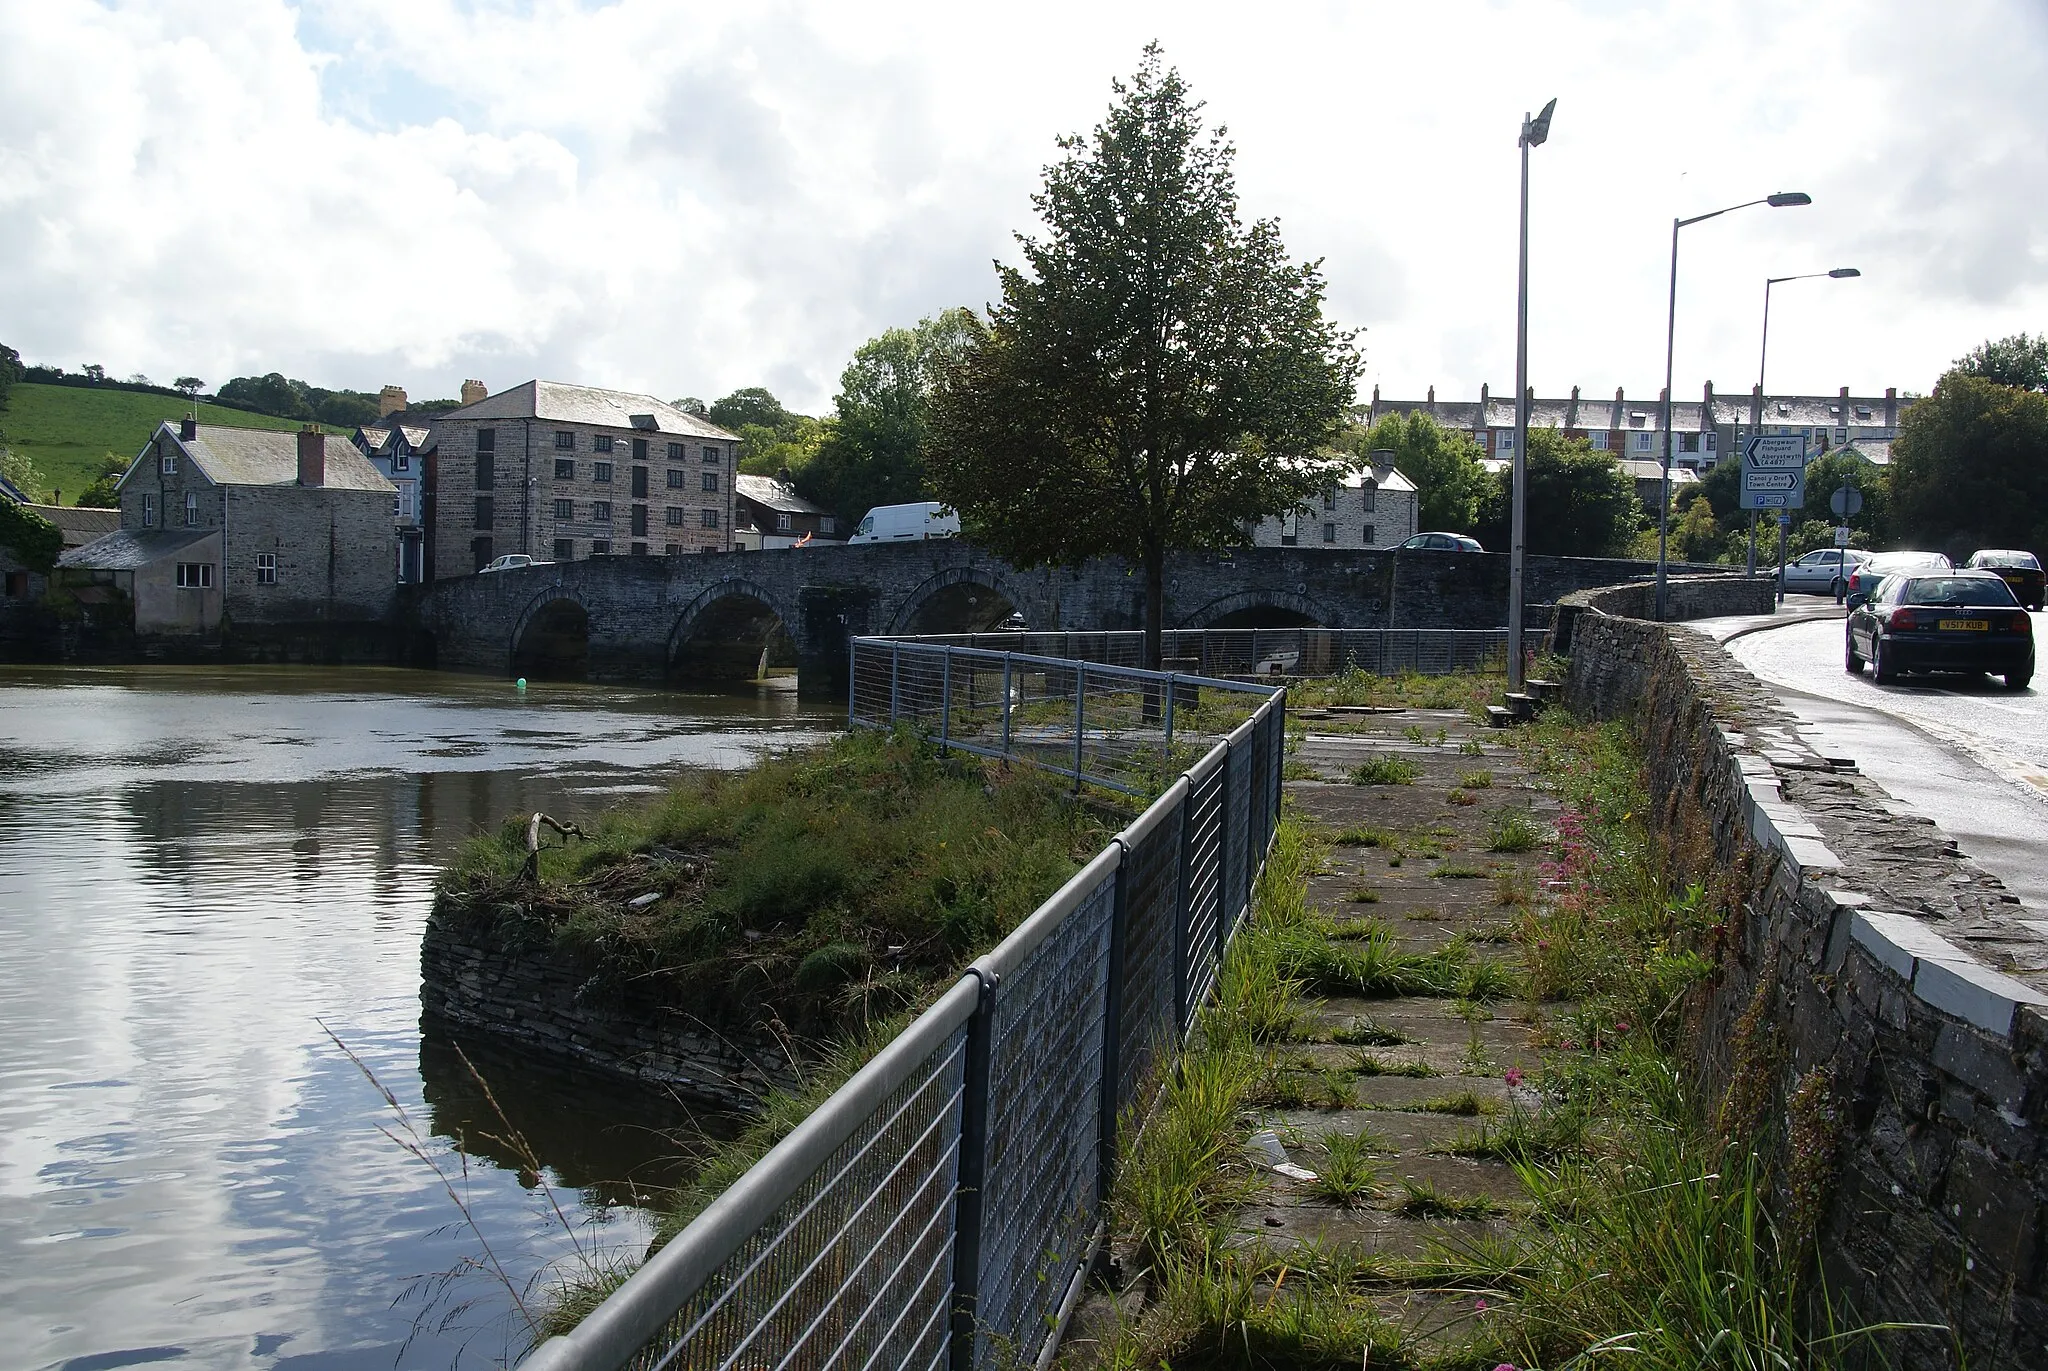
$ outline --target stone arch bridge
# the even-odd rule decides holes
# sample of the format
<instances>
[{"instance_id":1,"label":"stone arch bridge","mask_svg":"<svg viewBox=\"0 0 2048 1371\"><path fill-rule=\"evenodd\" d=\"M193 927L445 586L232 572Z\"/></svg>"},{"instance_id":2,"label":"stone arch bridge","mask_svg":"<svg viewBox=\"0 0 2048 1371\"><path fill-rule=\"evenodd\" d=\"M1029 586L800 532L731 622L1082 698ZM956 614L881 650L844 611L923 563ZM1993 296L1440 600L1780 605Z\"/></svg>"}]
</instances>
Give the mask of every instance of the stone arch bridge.
<instances>
[{"instance_id":1,"label":"stone arch bridge","mask_svg":"<svg viewBox=\"0 0 2048 1371\"><path fill-rule=\"evenodd\" d=\"M630 680L714 681L752 679L768 654L798 663L800 689L808 693L844 693L848 638L866 634L971 632L994 628L1015 611L1034 629L1136 629L1143 625L1143 576L1133 564L1107 557L1072 569L1020 570L964 539L670 557L612 556L439 581L411 601L416 623L439 667L502 674ZM1165 575L1164 623L1173 628L1316 626L1497 628L1505 622L1508 558L1502 554L1262 548L1171 556ZM1570 592L1638 578L1654 570L1647 562L1531 556L1526 570L1529 603L1543 606Z\"/></svg>"}]
</instances>

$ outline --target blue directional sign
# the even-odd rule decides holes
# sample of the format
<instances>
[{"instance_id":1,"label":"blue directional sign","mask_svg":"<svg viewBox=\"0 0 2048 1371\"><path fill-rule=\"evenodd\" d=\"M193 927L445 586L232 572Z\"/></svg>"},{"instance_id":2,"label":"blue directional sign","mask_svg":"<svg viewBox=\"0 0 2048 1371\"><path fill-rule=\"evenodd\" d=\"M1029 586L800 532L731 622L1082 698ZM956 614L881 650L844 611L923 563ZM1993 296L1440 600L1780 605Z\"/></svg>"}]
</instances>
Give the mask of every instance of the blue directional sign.
<instances>
[{"instance_id":1,"label":"blue directional sign","mask_svg":"<svg viewBox=\"0 0 2048 1371\"><path fill-rule=\"evenodd\" d=\"M1806 463L1806 443L1804 435L1760 435L1747 440L1743 449L1739 507L1746 509L1791 509L1804 505L1804 470Z\"/></svg>"}]
</instances>

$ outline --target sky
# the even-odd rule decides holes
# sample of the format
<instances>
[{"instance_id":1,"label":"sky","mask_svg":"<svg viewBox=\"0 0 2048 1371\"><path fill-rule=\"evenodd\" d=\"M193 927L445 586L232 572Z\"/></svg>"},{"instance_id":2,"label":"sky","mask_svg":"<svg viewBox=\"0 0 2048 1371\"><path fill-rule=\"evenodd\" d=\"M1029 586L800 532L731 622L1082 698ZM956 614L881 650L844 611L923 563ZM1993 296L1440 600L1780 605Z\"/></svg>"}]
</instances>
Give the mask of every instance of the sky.
<instances>
[{"instance_id":1,"label":"sky","mask_svg":"<svg viewBox=\"0 0 2048 1371\"><path fill-rule=\"evenodd\" d=\"M1329 315L1362 333L1361 396L1468 398L1514 388L1519 121L1555 96L1553 132L1531 161L1530 383L1542 394L1654 395L1662 380L1672 221L1787 189L1810 193L1810 208L1750 208L1683 230L1677 296L1676 394L1745 391L1757 380L1765 278L1855 266L1860 279L1796 281L1772 291L1767 388L1776 393L1927 391L1950 361L1986 338L2048 329L2048 5L2039 0L1535 0L1229 4L687 3L683 0L0 0L0 338L34 362L167 379L280 371L322 386L443 397L474 376L496 391L536 376L678 397L765 384L794 409L825 413L854 348L884 329L992 298L1060 134L1091 130L1154 38L1233 138L1243 214L1277 220L1290 253L1325 263Z\"/></svg>"}]
</instances>

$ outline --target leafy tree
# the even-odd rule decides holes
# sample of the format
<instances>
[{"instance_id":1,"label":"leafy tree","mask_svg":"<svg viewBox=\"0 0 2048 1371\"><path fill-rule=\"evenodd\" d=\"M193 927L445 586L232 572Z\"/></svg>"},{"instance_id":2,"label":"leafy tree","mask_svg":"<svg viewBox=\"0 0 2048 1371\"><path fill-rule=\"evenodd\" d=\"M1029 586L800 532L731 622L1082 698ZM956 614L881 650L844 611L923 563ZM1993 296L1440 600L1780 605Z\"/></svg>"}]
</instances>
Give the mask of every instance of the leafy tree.
<instances>
[{"instance_id":1,"label":"leafy tree","mask_svg":"<svg viewBox=\"0 0 2048 1371\"><path fill-rule=\"evenodd\" d=\"M946 371L961 357L967 339L978 326L971 312L957 307L920 321L914 329L892 328L863 344L841 375L833 429L823 440L798 485L806 497L828 505L850 522L874 506L930 499L924 452L929 438L932 396Z\"/></svg>"},{"instance_id":2,"label":"leafy tree","mask_svg":"<svg viewBox=\"0 0 2048 1371\"><path fill-rule=\"evenodd\" d=\"M0 475L33 500L40 499L45 488L43 475L28 454L0 445ZM0 499L0 504L11 503Z\"/></svg>"},{"instance_id":3,"label":"leafy tree","mask_svg":"<svg viewBox=\"0 0 2048 1371\"><path fill-rule=\"evenodd\" d=\"M1164 560L1170 548L1239 544L1246 523L1296 506L1324 489L1334 465L1315 456L1335 437L1354 394L1359 359L1351 337L1324 317L1321 265L1289 261L1274 220L1241 223L1227 131L1203 132L1199 105L1153 43L1091 137L1067 136L1033 203L1048 230L1046 238L1018 237L1026 268L996 266L1003 295L985 325L973 320L934 398L926 463L938 496L957 507L972 534L1023 565L1074 564L1096 555L1121 553L1144 569L1146 663L1159 662Z\"/></svg>"},{"instance_id":4,"label":"leafy tree","mask_svg":"<svg viewBox=\"0 0 2048 1371\"><path fill-rule=\"evenodd\" d=\"M2034 337L2021 333L2002 339L1983 343L1955 362L1954 369L1965 374L2003 385L2038 391L2048 391L2048 335Z\"/></svg>"},{"instance_id":5,"label":"leafy tree","mask_svg":"<svg viewBox=\"0 0 2048 1371\"><path fill-rule=\"evenodd\" d=\"M1524 466L1526 486L1525 543L1527 552L1541 555L1624 556L1630 553L1643 513L1633 482L1610 454L1593 452L1584 438L1567 439L1555 429L1530 429ZM1491 549L1506 551L1510 548L1511 473L1505 470L1496 473L1480 512L1480 539Z\"/></svg>"},{"instance_id":6,"label":"leafy tree","mask_svg":"<svg viewBox=\"0 0 2048 1371\"><path fill-rule=\"evenodd\" d=\"M745 425L740 428L739 469L743 474L774 476L786 471L795 480L801 481L805 471L834 430L836 421L791 413L779 430L758 425Z\"/></svg>"},{"instance_id":7,"label":"leafy tree","mask_svg":"<svg viewBox=\"0 0 2048 1371\"><path fill-rule=\"evenodd\" d=\"M1382 417L1367 430L1355 428L1338 446L1360 458L1375 450L1392 450L1397 468L1417 485L1419 496L1419 525L1422 530L1472 533L1489 483L1488 472L1479 464L1480 449L1468 434L1440 426L1433 417L1419 412L1407 415L1391 414Z\"/></svg>"},{"instance_id":8,"label":"leafy tree","mask_svg":"<svg viewBox=\"0 0 2048 1371\"><path fill-rule=\"evenodd\" d=\"M1682 508L1675 516L1669 527L1668 554L1674 560L1702 563L1715 561L1722 555L1726 534L1714 514L1711 500L1702 492L1695 488L1688 492Z\"/></svg>"},{"instance_id":9,"label":"leafy tree","mask_svg":"<svg viewBox=\"0 0 2048 1371\"><path fill-rule=\"evenodd\" d=\"M216 394L221 401L284 418L307 419L314 417L298 387L280 373L273 372L259 377L237 377L221 386Z\"/></svg>"},{"instance_id":10,"label":"leafy tree","mask_svg":"<svg viewBox=\"0 0 2048 1371\"><path fill-rule=\"evenodd\" d=\"M94 479L77 498L76 503L79 507L102 508L119 508L118 487L129 466L129 460L111 452L105 454L100 468Z\"/></svg>"},{"instance_id":11,"label":"leafy tree","mask_svg":"<svg viewBox=\"0 0 2048 1371\"><path fill-rule=\"evenodd\" d=\"M103 383L106 379L105 367L99 364L88 364L83 367L82 374L86 377L89 383L96 385Z\"/></svg>"},{"instance_id":12,"label":"leafy tree","mask_svg":"<svg viewBox=\"0 0 2048 1371\"><path fill-rule=\"evenodd\" d=\"M307 397L314 416L320 422L338 427L351 428L370 424L378 418L379 403L377 397L354 391L323 391L308 387L303 390L312 392Z\"/></svg>"},{"instance_id":13,"label":"leafy tree","mask_svg":"<svg viewBox=\"0 0 2048 1371\"><path fill-rule=\"evenodd\" d=\"M62 549L62 535L60 530L41 515L6 499L0 499L0 545L9 548L23 565L32 570L46 572L53 568Z\"/></svg>"},{"instance_id":14,"label":"leafy tree","mask_svg":"<svg viewBox=\"0 0 2048 1371\"><path fill-rule=\"evenodd\" d=\"M2007 386L1956 370L1943 377L1930 396L1905 411L1893 453L1891 489L1895 535L1910 544L1961 556L1981 547L2015 547L2048 552L2048 394Z\"/></svg>"},{"instance_id":15,"label":"leafy tree","mask_svg":"<svg viewBox=\"0 0 2048 1371\"><path fill-rule=\"evenodd\" d=\"M1802 511L1795 516L1795 522L1819 521L1830 529L1840 520L1833 514L1830 502L1834 492L1844 485L1854 486L1863 496L1862 510L1849 521L1858 533L1858 546L1885 546L1891 539L1892 509L1889 470L1836 450L1808 463L1805 475L1805 498ZM1830 531L1828 545L1833 545Z\"/></svg>"},{"instance_id":16,"label":"leafy tree","mask_svg":"<svg viewBox=\"0 0 2048 1371\"><path fill-rule=\"evenodd\" d=\"M24 370L19 353L11 347L0 343L0 402L4 402L11 387L22 379Z\"/></svg>"},{"instance_id":17,"label":"leafy tree","mask_svg":"<svg viewBox=\"0 0 2048 1371\"><path fill-rule=\"evenodd\" d=\"M708 413L706 403L697 397L690 396L680 398L672 402L674 408L699 417L707 417Z\"/></svg>"},{"instance_id":18,"label":"leafy tree","mask_svg":"<svg viewBox=\"0 0 2048 1371\"><path fill-rule=\"evenodd\" d=\"M768 389L761 387L747 387L735 391L710 406L704 414L711 422L734 433L749 425L761 426L776 431L792 416Z\"/></svg>"},{"instance_id":19,"label":"leafy tree","mask_svg":"<svg viewBox=\"0 0 2048 1371\"><path fill-rule=\"evenodd\" d=\"M205 384L202 379L195 376L180 376L173 381L173 388L188 397L194 397L203 389Z\"/></svg>"}]
</instances>

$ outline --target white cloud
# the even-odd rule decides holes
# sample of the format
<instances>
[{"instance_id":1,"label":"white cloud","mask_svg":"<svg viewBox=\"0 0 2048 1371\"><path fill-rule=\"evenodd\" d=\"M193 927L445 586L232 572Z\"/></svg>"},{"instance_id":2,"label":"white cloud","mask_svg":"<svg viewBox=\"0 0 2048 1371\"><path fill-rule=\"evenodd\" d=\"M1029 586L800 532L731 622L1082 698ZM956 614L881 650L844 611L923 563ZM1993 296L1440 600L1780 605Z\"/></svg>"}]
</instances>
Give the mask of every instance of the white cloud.
<instances>
[{"instance_id":1,"label":"white cloud","mask_svg":"<svg viewBox=\"0 0 2048 1371\"><path fill-rule=\"evenodd\" d=\"M1677 389L1745 390L1754 378L1762 278L1851 264L1862 281L1799 283L1773 299L1772 388L1926 388L1946 361L1988 335L2048 328L2048 156L2039 137L2048 78L2048 20L2033 3L1582 3L1297 4L1108 6L1058 2L999 17L961 5L850 6L367 0L112 3L47 0L0 10L0 333L34 359L209 378L274 368L324 384L450 394L464 375L506 385L535 374L705 397L764 382L797 406L824 408L851 348L876 331L994 291L989 258L1009 254L1057 134L1092 126L1146 39L1157 36L1235 139L1246 212L1278 216L1296 253L1325 258L1335 315L1367 329L1368 385L1454 395L1512 385L1517 122L1523 110L1559 96L1555 133L1534 161L1532 380L1649 395L1661 381L1669 220L1786 187L1813 193L1811 209L1746 212L1686 230L1681 260Z\"/></svg>"}]
</instances>

